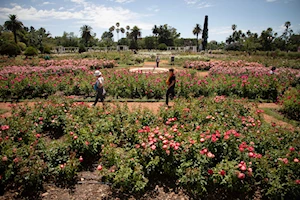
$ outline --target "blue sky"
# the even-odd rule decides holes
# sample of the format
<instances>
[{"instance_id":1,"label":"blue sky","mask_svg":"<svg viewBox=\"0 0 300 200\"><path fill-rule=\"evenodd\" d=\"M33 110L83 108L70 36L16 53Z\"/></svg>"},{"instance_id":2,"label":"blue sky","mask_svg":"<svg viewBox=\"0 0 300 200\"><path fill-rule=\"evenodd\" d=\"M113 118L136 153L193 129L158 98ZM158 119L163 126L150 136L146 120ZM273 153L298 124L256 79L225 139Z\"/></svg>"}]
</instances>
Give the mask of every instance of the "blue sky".
<instances>
[{"instance_id":1,"label":"blue sky","mask_svg":"<svg viewBox=\"0 0 300 200\"><path fill-rule=\"evenodd\" d=\"M121 27L132 26L136 25L142 29L142 37L151 35L153 26L167 24L175 28L181 33L181 37L187 38L196 37L191 33L197 22L203 27L204 19L205 15L208 15L209 40L224 41L232 32L231 25L236 24L238 30L256 32L258 33L270 27L280 35L284 29L283 24L287 21L291 21L293 31L300 34L300 0L51 0L0 0L0 24L4 24L7 19L9 14L16 14L25 26L38 28L43 27L54 36L62 36L64 31L73 32L78 36L80 35L79 30L81 26L86 24L91 26L99 39L102 33L117 22L120 22Z\"/></svg>"}]
</instances>

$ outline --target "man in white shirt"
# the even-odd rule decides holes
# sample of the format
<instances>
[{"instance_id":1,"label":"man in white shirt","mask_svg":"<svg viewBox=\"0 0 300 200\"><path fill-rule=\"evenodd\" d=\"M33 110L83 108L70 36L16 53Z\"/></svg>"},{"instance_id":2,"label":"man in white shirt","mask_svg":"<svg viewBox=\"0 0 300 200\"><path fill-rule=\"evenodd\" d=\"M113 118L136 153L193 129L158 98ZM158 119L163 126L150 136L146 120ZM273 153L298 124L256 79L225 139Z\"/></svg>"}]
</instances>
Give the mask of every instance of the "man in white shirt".
<instances>
[{"instance_id":1,"label":"man in white shirt","mask_svg":"<svg viewBox=\"0 0 300 200\"><path fill-rule=\"evenodd\" d=\"M96 98L94 103L93 106L96 106L97 103L99 99L99 97L104 107L104 100L106 92L104 88L104 79L101 72L98 70L96 70L94 74L97 78L97 79L94 85L94 89L96 90Z\"/></svg>"}]
</instances>

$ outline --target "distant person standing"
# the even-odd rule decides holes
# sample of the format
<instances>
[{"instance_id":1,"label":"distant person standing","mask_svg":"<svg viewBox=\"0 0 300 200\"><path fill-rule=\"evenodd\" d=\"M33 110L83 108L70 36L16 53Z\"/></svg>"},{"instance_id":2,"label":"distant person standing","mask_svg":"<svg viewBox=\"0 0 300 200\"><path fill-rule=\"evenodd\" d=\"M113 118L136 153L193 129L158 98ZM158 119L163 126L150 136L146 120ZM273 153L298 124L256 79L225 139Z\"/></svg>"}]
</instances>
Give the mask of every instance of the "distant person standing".
<instances>
[{"instance_id":1,"label":"distant person standing","mask_svg":"<svg viewBox=\"0 0 300 200\"><path fill-rule=\"evenodd\" d=\"M166 94L166 106L168 106L169 101L169 97L171 94L171 98L172 100L175 96L175 90L176 78L174 73L174 69L169 69L169 76L166 82L168 87Z\"/></svg>"},{"instance_id":2,"label":"distant person standing","mask_svg":"<svg viewBox=\"0 0 300 200\"><path fill-rule=\"evenodd\" d=\"M172 53L171 58L171 65L174 65L175 59L175 57Z\"/></svg>"},{"instance_id":3,"label":"distant person standing","mask_svg":"<svg viewBox=\"0 0 300 200\"><path fill-rule=\"evenodd\" d=\"M104 88L104 79L101 72L98 70L96 70L94 74L97 78L97 79L94 85L94 88L96 92L96 98L94 102L93 106L96 106L97 103L99 99L99 97L104 107L104 100L106 92Z\"/></svg>"},{"instance_id":4,"label":"distant person standing","mask_svg":"<svg viewBox=\"0 0 300 200\"><path fill-rule=\"evenodd\" d=\"M276 67L272 67L269 73L272 75L273 74L275 74Z\"/></svg>"},{"instance_id":5,"label":"distant person standing","mask_svg":"<svg viewBox=\"0 0 300 200\"><path fill-rule=\"evenodd\" d=\"M158 69L159 65L160 59L158 55L156 58L156 66Z\"/></svg>"}]
</instances>

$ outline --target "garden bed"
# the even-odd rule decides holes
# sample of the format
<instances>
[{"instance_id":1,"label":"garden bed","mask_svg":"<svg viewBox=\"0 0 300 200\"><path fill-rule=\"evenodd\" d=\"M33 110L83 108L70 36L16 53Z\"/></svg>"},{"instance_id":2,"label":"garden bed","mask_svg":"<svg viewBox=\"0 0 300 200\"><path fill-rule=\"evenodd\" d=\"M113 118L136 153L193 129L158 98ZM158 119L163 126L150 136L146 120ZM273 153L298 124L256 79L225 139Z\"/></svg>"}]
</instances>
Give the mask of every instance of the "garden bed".
<instances>
[{"instance_id":1,"label":"garden bed","mask_svg":"<svg viewBox=\"0 0 300 200\"><path fill-rule=\"evenodd\" d=\"M299 158L300 140L298 131L288 131L276 125L271 126L264 122L259 109L252 109L253 105L241 100L237 101L223 96L217 96L212 98L204 98L184 100L179 98L171 109L162 106L156 116L148 110L137 109L129 111L126 107L110 106L104 111L101 107L91 108L80 102L73 102L67 99L57 99L45 102L41 101L32 107L22 106L14 107L11 118L1 119L1 141L0 145L2 161L0 167L1 187L5 186L6 190L19 188L19 195L23 196L43 193L44 184L54 184L59 187L69 187L81 180L77 173L91 168L95 164L97 175L101 181L110 184L112 191L130 195L143 195L153 182L158 184L161 177L171 182L177 188L182 188L188 197L203 198L208 197L217 190L225 199L232 197L247 199L252 199L256 196L258 190L261 198L281 198L296 199L300 192L299 167ZM56 137L49 137L54 133Z\"/></svg>"}]
</instances>

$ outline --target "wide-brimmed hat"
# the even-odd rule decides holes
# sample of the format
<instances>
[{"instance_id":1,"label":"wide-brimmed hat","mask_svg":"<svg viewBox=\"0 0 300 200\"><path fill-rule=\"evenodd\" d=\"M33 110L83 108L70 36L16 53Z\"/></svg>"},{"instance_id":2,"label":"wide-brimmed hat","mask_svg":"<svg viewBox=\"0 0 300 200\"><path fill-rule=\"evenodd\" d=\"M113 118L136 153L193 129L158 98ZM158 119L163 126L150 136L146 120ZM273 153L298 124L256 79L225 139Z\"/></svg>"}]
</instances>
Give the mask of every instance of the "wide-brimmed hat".
<instances>
[{"instance_id":1,"label":"wide-brimmed hat","mask_svg":"<svg viewBox=\"0 0 300 200\"><path fill-rule=\"evenodd\" d=\"M94 76L99 76L103 74L98 70L96 70L94 74Z\"/></svg>"}]
</instances>

